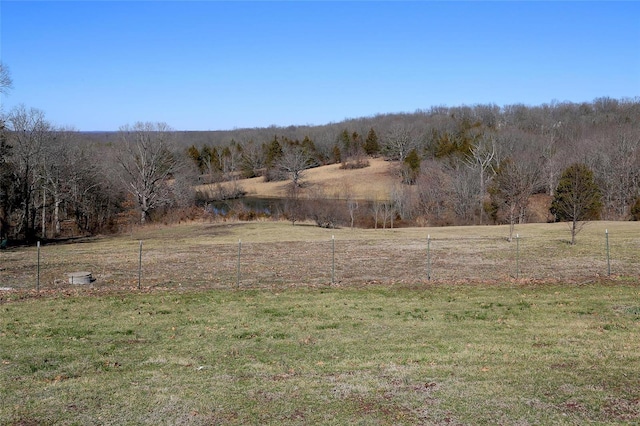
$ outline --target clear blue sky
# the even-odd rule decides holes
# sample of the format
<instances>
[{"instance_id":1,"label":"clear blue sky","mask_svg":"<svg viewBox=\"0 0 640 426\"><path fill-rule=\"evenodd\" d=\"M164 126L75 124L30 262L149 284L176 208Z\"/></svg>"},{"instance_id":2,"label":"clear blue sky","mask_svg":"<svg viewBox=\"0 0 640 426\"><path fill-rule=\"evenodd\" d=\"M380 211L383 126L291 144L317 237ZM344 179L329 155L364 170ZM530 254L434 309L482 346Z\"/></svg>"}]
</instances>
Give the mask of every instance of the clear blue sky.
<instances>
[{"instance_id":1,"label":"clear blue sky","mask_svg":"<svg viewBox=\"0 0 640 426\"><path fill-rule=\"evenodd\" d=\"M455 106L482 103L540 105L554 100L580 102L603 96L618 98L640 96L640 2L361 2L76 1L0 1L0 60L10 68L15 88L1 100L4 113L19 104L42 109L52 124L86 130L117 130L120 126L138 121L164 121L177 130L224 130L232 128L321 124L380 113L409 112L437 105Z\"/></svg>"}]
</instances>

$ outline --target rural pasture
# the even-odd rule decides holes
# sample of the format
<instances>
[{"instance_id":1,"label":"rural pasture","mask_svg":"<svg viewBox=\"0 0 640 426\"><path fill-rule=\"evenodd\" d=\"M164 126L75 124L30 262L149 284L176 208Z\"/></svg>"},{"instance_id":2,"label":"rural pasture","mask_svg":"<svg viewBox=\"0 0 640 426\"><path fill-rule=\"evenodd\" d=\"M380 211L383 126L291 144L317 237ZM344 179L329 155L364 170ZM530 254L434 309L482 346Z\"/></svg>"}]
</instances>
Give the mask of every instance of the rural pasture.
<instances>
[{"instance_id":1,"label":"rural pasture","mask_svg":"<svg viewBox=\"0 0 640 426\"><path fill-rule=\"evenodd\" d=\"M238 253L240 248L240 287L277 289L295 286L326 286L332 283L343 286L381 284L423 285L429 283L480 282L502 284L510 282L590 282L611 274L622 279L640 276L640 226L635 222L591 222L578 236L578 245L570 246L568 227L564 223L519 225L516 229L520 240L507 241L508 226L498 226L379 229L322 229L308 223L266 222L198 222L172 226L151 226L136 230L126 236L100 237L42 246L40 252L40 288L45 290L69 288L83 290L68 284L67 274L76 271L90 271L94 277L93 290L137 288L141 262L141 286L147 288L234 288L238 286ZM36 246L0 251L0 286L21 290L35 289L37 284L38 256ZM609 258L608 262L605 230L609 232Z\"/></svg>"},{"instance_id":2,"label":"rural pasture","mask_svg":"<svg viewBox=\"0 0 640 426\"><path fill-rule=\"evenodd\" d=\"M640 227L630 222L592 222L584 228L575 247L568 244L567 224L533 224L518 227L519 241L507 242L508 227L413 228L377 230L326 229L282 222L222 223L199 222L168 227L145 227L128 235L44 245L40 248L40 290L36 291L37 248L18 247L0 252L0 287L13 289L0 291L0 424L19 425L52 424L364 424L368 425L463 424L638 424L640 417ZM90 270L96 280L90 285L69 285L65 273ZM142 244L141 290L137 288L140 240ZM604 229L608 229L609 263Z\"/></svg>"}]
</instances>

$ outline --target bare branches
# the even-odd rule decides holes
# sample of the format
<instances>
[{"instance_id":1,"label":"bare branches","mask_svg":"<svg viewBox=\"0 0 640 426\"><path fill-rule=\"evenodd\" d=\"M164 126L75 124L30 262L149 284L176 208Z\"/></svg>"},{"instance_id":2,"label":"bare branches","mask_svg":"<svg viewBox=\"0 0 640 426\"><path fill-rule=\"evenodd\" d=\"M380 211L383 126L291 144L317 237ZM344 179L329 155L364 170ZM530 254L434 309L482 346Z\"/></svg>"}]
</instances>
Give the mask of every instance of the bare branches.
<instances>
[{"instance_id":1,"label":"bare branches","mask_svg":"<svg viewBox=\"0 0 640 426\"><path fill-rule=\"evenodd\" d=\"M146 222L149 212L153 209L168 202L168 191L167 182L169 178L176 170L178 164L174 155L170 150L171 140L171 129L166 123L142 123L138 122L133 127L123 126L120 130L123 146L116 156L118 164L123 172L122 177L127 189L136 199L141 213L140 220L142 224Z\"/></svg>"},{"instance_id":2,"label":"bare branches","mask_svg":"<svg viewBox=\"0 0 640 426\"><path fill-rule=\"evenodd\" d=\"M0 94L7 94L9 90L13 87L13 82L9 70L7 66L0 62Z\"/></svg>"}]
</instances>

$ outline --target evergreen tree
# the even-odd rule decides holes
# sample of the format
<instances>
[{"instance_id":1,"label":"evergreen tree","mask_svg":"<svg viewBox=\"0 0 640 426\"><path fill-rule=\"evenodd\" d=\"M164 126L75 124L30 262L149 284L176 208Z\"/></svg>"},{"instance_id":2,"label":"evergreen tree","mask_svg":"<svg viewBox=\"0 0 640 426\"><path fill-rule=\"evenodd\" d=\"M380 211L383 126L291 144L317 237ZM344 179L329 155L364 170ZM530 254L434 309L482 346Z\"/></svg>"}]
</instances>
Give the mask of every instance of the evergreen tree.
<instances>
[{"instance_id":1,"label":"evergreen tree","mask_svg":"<svg viewBox=\"0 0 640 426\"><path fill-rule=\"evenodd\" d=\"M403 165L403 177L404 183L411 184L415 184L420 172L421 160L419 155L416 149L414 147L407 155L404 160Z\"/></svg>"},{"instance_id":2,"label":"evergreen tree","mask_svg":"<svg viewBox=\"0 0 640 426\"><path fill-rule=\"evenodd\" d=\"M555 216L556 220L569 222L571 231L571 244L575 245L575 238L584 224L590 220L596 220L600 218L600 212L602 208L601 192L595 181L593 173L585 164L577 163L567 168L563 173L560 178L552 204L551 211Z\"/></svg>"},{"instance_id":3,"label":"evergreen tree","mask_svg":"<svg viewBox=\"0 0 640 426\"><path fill-rule=\"evenodd\" d=\"M372 127L368 133L364 146L364 149L367 155L372 156L379 154L380 148L377 134Z\"/></svg>"}]
</instances>

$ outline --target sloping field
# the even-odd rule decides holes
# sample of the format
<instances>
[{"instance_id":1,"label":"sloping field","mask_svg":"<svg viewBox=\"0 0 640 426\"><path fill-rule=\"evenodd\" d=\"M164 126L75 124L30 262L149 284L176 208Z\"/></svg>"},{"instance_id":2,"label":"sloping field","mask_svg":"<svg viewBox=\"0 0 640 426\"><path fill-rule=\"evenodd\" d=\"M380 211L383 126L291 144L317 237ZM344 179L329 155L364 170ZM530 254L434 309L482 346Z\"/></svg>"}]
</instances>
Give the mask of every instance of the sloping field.
<instances>
[{"instance_id":1,"label":"sloping field","mask_svg":"<svg viewBox=\"0 0 640 426\"><path fill-rule=\"evenodd\" d=\"M340 164L336 164L314 168L305 171L303 180L307 192L317 191L329 198L346 198L348 194L358 199L365 200L387 199L389 195L389 189L399 181L396 171L397 163L389 162L377 157L377 159L369 159L370 166L360 169L347 170L340 168ZM287 182L265 182L262 177L240 180L239 183L249 196L283 198L287 196L286 190ZM207 192L209 186L205 185L196 188L200 191ZM228 182L221 185L229 186Z\"/></svg>"}]
</instances>

